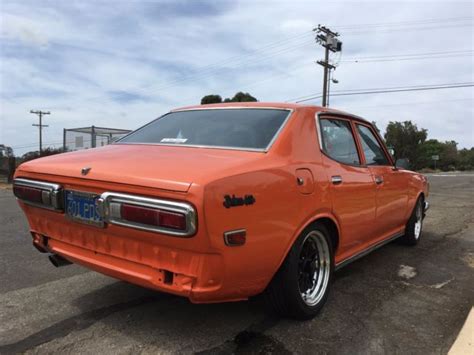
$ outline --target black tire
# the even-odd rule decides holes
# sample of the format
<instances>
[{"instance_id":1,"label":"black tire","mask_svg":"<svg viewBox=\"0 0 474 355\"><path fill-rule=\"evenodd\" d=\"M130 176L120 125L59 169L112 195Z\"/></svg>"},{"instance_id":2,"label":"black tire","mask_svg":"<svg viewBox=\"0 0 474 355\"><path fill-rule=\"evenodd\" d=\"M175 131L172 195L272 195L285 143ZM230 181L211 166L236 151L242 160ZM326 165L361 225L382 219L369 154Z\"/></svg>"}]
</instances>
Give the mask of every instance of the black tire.
<instances>
[{"instance_id":1,"label":"black tire","mask_svg":"<svg viewBox=\"0 0 474 355\"><path fill-rule=\"evenodd\" d=\"M319 313L328 298L330 285L334 271L334 259L332 245L328 230L320 223L313 223L302 232L293 245L283 263L264 293L265 298L272 311L280 315L301 320L311 319ZM311 292L311 286L315 288L316 295L313 299L308 294L304 300L300 285L309 286L306 292ZM316 275L316 271L318 276L316 280L308 275ZM312 260L311 253L316 253Z\"/></svg>"},{"instance_id":2,"label":"black tire","mask_svg":"<svg viewBox=\"0 0 474 355\"><path fill-rule=\"evenodd\" d=\"M400 239L401 243L406 245L413 246L417 244L421 238L422 234L423 220L423 213L424 215L423 207L424 201L422 196L420 196L417 201L410 217L406 225L404 237L403 235ZM416 224L419 223L419 225Z\"/></svg>"}]
</instances>

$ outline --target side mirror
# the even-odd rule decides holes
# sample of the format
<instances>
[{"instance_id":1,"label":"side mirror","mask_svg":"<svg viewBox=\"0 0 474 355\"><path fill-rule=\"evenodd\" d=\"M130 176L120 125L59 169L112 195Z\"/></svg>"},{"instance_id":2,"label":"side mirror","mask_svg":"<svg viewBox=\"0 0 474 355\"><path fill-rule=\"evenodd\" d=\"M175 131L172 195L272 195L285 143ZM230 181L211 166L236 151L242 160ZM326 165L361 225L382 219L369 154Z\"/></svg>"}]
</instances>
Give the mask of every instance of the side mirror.
<instances>
[{"instance_id":1,"label":"side mirror","mask_svg":"<svg viewBox=\"0 0 474 355\"><path fill-rule=\"evenodd\" d=\"M409 160L406 158L400 158L402 159L397 159L395 165L396 168L407 170L409 169Z\"/></svg>"}]
</instances>

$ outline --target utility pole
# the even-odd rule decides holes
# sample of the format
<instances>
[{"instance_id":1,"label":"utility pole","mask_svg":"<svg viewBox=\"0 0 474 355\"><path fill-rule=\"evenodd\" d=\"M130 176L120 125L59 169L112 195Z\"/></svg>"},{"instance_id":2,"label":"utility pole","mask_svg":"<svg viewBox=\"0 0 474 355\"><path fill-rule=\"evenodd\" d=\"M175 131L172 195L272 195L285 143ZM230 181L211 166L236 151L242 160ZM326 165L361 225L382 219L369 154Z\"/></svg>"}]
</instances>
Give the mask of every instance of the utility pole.
<instances>
[{"instance_id":1,"label":"utility pole","mask_svg":"<svg viewBox=\"0 0 474 355\"><path fill-rule=\"evenodd\" d=\"M48 111L43 111L39 110L35 111L34 110L30 110L30 113L35 114L39 116L39 124L32 124L32 126L35 126L39 128L39 149L40 155L42 152L42 131L43 127L48 127L48 125L43 125L42 122L42 116L45 115L50 115L50 112Z\"/></svg>"},{"instance_id":2,"label":"utility pole","mask_svg":"<svg viewBox=\"0 0 474 355\"><path fill-rule=\"evenodd\" d=\"M342 50L342 42L336 38L340 35L337 33L332 31L326 27L318 25L318 27L312 30L316 33L316 42L325 48L325 57L324 61L317 61L317 65L318 64L324 67L323 83L323 87L322 106L325 107L328 105L328 96L329 94L328 89L330 77L330 71L336 68L335 66L329 63L329 52L338 52Z\"/></svg>"}]
</instances>

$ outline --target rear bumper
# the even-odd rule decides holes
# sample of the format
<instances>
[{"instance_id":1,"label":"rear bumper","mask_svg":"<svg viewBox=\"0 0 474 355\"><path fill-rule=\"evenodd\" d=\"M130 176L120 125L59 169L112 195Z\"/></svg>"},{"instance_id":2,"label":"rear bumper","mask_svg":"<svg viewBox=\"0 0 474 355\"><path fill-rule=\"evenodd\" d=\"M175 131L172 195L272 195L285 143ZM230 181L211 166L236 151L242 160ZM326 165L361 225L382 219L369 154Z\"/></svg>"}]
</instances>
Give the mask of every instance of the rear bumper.
<instances>
[{"instance_id":1,"label":"rear bumper","mask_svg":"<svg viewBox=\"0 0 474 355\"><path fill-rule=\"evenodd\" d=\"M194 254L184 256L180 253L180 259L170 260L163 260L163 252L160 259L160 251L155 251L157 256L155 265L136 262L115 256L95 252L55 240L49 240L49 250L58 254L73 262L110 276L142 286L186 297L195 302L201 302L212 301L213 295L220 287L212 278L208 278L202 286L207 270L212 269L219 269L219 255L202 255Z\"/></svg>"},{"instance_id":2,"label":"rear bumper","mask_svg":"<svg viewBox=\"0 0 474 355\"><path fill-rule=\"evenodd\" d=\"M147 246L137 244L133 245L124 245L124 253L120 255L96 251L75 245L64 241L33 233L33 244L51 253L57 254L72 262L112 277L145 287L189 298L192 302L199 303L215 302L233 299L228 299L222 295L222 276L218 273L223 271L223 261L221 256L217 254L209 254L191 253L186 251L170 250L166 248L152 247L150 253L146 253Z\"/></svg>"},{"instance_id":3,"label":"rear bumper","mask_svg":"<svg viewBox=\"0 0 474 355\"><path fill-rule=\"evenodd\" d=\"M240 300L248 298L249 294L240 290L233 285L231 274L228 265L229 261L223 251L210 248L204 235L199 234L191 238L172 237L113 225L102 228L71 222L61 213L33 207L20 203L28 218L33 238L33 243L39 251L56 254L68 260L109 276L148 288L186 297L196 303L205 303Z\"/></svg>"}]
</instances>

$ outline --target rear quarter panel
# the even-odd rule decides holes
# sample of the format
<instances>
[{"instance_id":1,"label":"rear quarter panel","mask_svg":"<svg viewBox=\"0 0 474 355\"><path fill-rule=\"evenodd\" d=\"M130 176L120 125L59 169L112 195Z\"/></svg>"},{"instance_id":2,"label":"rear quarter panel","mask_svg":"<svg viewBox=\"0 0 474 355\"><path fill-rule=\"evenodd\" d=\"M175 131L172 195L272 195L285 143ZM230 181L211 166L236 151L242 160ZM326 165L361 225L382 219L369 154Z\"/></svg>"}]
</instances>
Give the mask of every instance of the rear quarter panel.
<instances>
[{"instance_id":1,"label":"rear quarter panel","mask_svg":"<svg viewBox=\"0 0 474 355\"><path fill-rule=\"evenodd\" d=\"M319 216L330 216L331 206L326 172L322 169L314 125L314 112L303 111L296 114L290 125L285 129L284 134L269 154L262 154L261 169L219 179L205 186L204 195L204 217L211 246L221 251L224 257L225 275L232 275L223 282L227 283L223 288L235 293L249 295L257 294L265 288L279 267L297 236L310 222ZM226 246L223 237L224 232L243 228L247 230L247 240L245 246L235 247ZM309 169L313 177L313 193L301 193L296 182L296 169ZM250 205L225 208L223 204L225 195L234 195L240 197L251 194L255 199L255 203Z\"/></svg>"}]
</instances>

